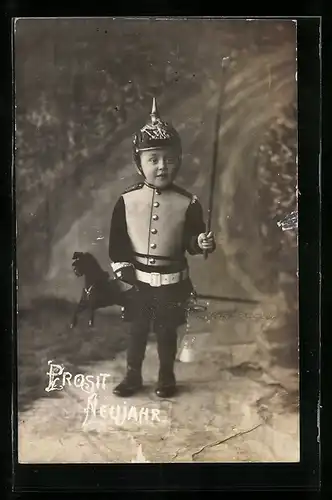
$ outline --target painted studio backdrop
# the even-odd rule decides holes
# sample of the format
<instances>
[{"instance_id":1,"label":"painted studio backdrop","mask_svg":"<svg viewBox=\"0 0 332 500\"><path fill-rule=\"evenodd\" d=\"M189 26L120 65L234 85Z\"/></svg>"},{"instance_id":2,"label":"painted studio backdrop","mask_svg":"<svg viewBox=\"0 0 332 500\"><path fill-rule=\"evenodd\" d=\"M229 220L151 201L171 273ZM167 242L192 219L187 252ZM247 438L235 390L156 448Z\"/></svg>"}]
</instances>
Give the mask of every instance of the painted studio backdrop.
<instances>
[{"instance_id":1,"label":"painted studio backdrop","mask_svg":"<svg viewBox=\"0 0 332 500\"><path fill-rule=\"evenodd\" d=\"M19 462L127 462L226 461L287 462L299 460L297 245L297 179L296 24L291 21L190 21L116 20L102 19L17 19L14 39L16 114L15 147L18 289L17 293L18 419ZM112 209L123 190L140 179L132 161L132 135L148 120L153 96L157 99L161 116L174 124L182 139L183 161L176 183L199 197L207 219L214 139L217 134L219 147L214 186L212 224L218 249L205 260L200 255L189 258L191 276L198 298L185 326L179 329L179 349L176 373L181 392L169 400L158 400L152 389L157 368L156 339L151 331L143 372L148 390L127 400L116 398L111 391L124 375L128 324L122 319L119 305L97 310L93 329L83 312L75 329L70 329L71 318L84 286L84 278L77 277L72 270L73 252L90 252L102 268L113 276L108 256L108 242ZM216 133L216 116L220 111L220 130ZM227 67L222 73L221 60L227 57ZM58 377L56 389L50 373Z\"/></svg>"}]
</instances>

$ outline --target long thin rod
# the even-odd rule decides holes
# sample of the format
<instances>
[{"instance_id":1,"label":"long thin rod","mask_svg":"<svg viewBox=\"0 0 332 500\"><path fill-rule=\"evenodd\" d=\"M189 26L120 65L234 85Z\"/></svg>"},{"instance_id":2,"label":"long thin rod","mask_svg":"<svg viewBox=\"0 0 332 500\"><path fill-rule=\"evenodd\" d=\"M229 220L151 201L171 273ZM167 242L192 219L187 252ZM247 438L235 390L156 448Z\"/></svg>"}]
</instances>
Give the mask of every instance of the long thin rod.
<instances>
[{"instance_id":1,"label":"long thin rod","mask_svg":"<svg viewBox=\"0 0 332 500\"><path fill-rule=\"evenodd\" d=\"M211 171L209 192L208 203L208 214L206 224L206 233L209 233L211 231L211 227L213 207L213 203L215 182L217 166L218 155L219 147L219 137L221 114L221 109L225 83L223 78L224 74L224 70L226 66L226 62L229 58L225 56L222 60L222 67L221 88L219 93L219 97L217 106L217 110L215 126L215 133L213 145L212 169ZM204 251L204 258L207 259L208 255L208 251Z\"/></svg>"}]
</instances>

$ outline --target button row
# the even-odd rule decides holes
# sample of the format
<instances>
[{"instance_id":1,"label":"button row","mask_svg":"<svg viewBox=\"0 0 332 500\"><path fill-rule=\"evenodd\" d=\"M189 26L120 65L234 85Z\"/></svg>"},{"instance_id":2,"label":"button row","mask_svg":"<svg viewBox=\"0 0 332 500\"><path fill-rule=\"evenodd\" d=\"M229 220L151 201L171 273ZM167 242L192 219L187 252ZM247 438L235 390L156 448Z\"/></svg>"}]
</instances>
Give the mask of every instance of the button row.
<instances>
[{"instance_id":1,"label":"button row","mask_svg":"<svg viewBox=\"0 0 332 500\"><path fill-rule=\"evenodd\" d=\"M156 201L153 203L153 207L158 208L160 205L160 203ZM148 260L150 264L155 264L156 262L156 260L152 258ZM153 220L156 221L159 219L158 215L154 214L152 217ZM157 234L157 232L158 232L156 228L152 228L151 231L152 234ZM156 249L156 245L157 246L155 243L151 243L150 246L152 249ZM160 195L162 193L158 190L157 190L154 192L158 195Z\"/></svg>"}]
</instances>

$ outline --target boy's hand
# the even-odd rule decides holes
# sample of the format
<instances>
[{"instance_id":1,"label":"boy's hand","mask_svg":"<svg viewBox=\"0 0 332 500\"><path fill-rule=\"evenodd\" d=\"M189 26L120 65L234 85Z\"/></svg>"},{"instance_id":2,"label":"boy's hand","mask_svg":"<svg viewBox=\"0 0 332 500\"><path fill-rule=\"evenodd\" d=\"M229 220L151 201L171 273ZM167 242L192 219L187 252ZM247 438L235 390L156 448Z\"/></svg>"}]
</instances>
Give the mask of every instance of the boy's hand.
<instances>
[{"instance_id":1,"label":"boy's hand","mask_svg":"<svg viewBox=\"0 0 332 500\"><path fill-rule=\"evenodd\" d=\"M209 252L212 252L215 248L215 242L214 235L212 231L208 232L210 233L202 233L198 236L197 243L198 241L198 245L203 251L205 250Z\"/></svg>"}]
</instances>

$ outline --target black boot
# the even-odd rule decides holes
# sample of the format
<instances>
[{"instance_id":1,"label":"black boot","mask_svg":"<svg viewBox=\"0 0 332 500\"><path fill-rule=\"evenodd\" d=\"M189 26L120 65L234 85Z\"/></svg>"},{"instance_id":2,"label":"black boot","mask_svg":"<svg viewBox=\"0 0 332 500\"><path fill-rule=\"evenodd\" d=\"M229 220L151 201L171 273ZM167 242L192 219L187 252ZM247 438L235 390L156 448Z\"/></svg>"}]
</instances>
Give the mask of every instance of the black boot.
<instances>
[{"instance_id":1,"label":"black boot","mask_svg":"<svg viewBox=\"0 0 332 500\"><path fill-rule=\"evenodd\" d=\"M167 375L169 376L164 376L167 374L160 372L159 377L158 384L155 392L158 397L163 398L167 398L171 397L176 394L177 390L175 377L173 372Z\"/></svg>"},{"instance_id":2,"label":"black boot","mask_svg":"<svg viewBox=\"0 0 332 500\"><path fill-rule=\"evenodd\" d=\"M139 391L143 387L141 370L144 359L149 329L149 322L144 317L138 321L138 320L132 324L129 336L129 343L127 353L127 373L123 381L119 385L114 388L113 393L118 396L123 397L130 397Z\"/></svg>"},{"instance_id":3,"label":"black boot","mask_svg":"<svg viewBox=\"0 0 332 500\"><path fill-rule=\"evenodd\" d=\"M177 335L175 329L167 330L162 328L157 332L158 352L160 364L158 383L155 391L156 395L162 398L168 398L173 396L176 392L176 381L174 371L174 365L177 349Z\"/></svg>"},{"instance_id":4,"label":"black boot","mask_svg":"<svg viewBox=\"0 0 332 500\"><path fill-rule=\"evenodd\" d=\"M126 376L120 384L114 388L113 393L118 396L123 397L129 397L137 393L142 387L142 380L141 371L129 368L128 368Z\"/></svg>"}]
</instances>

